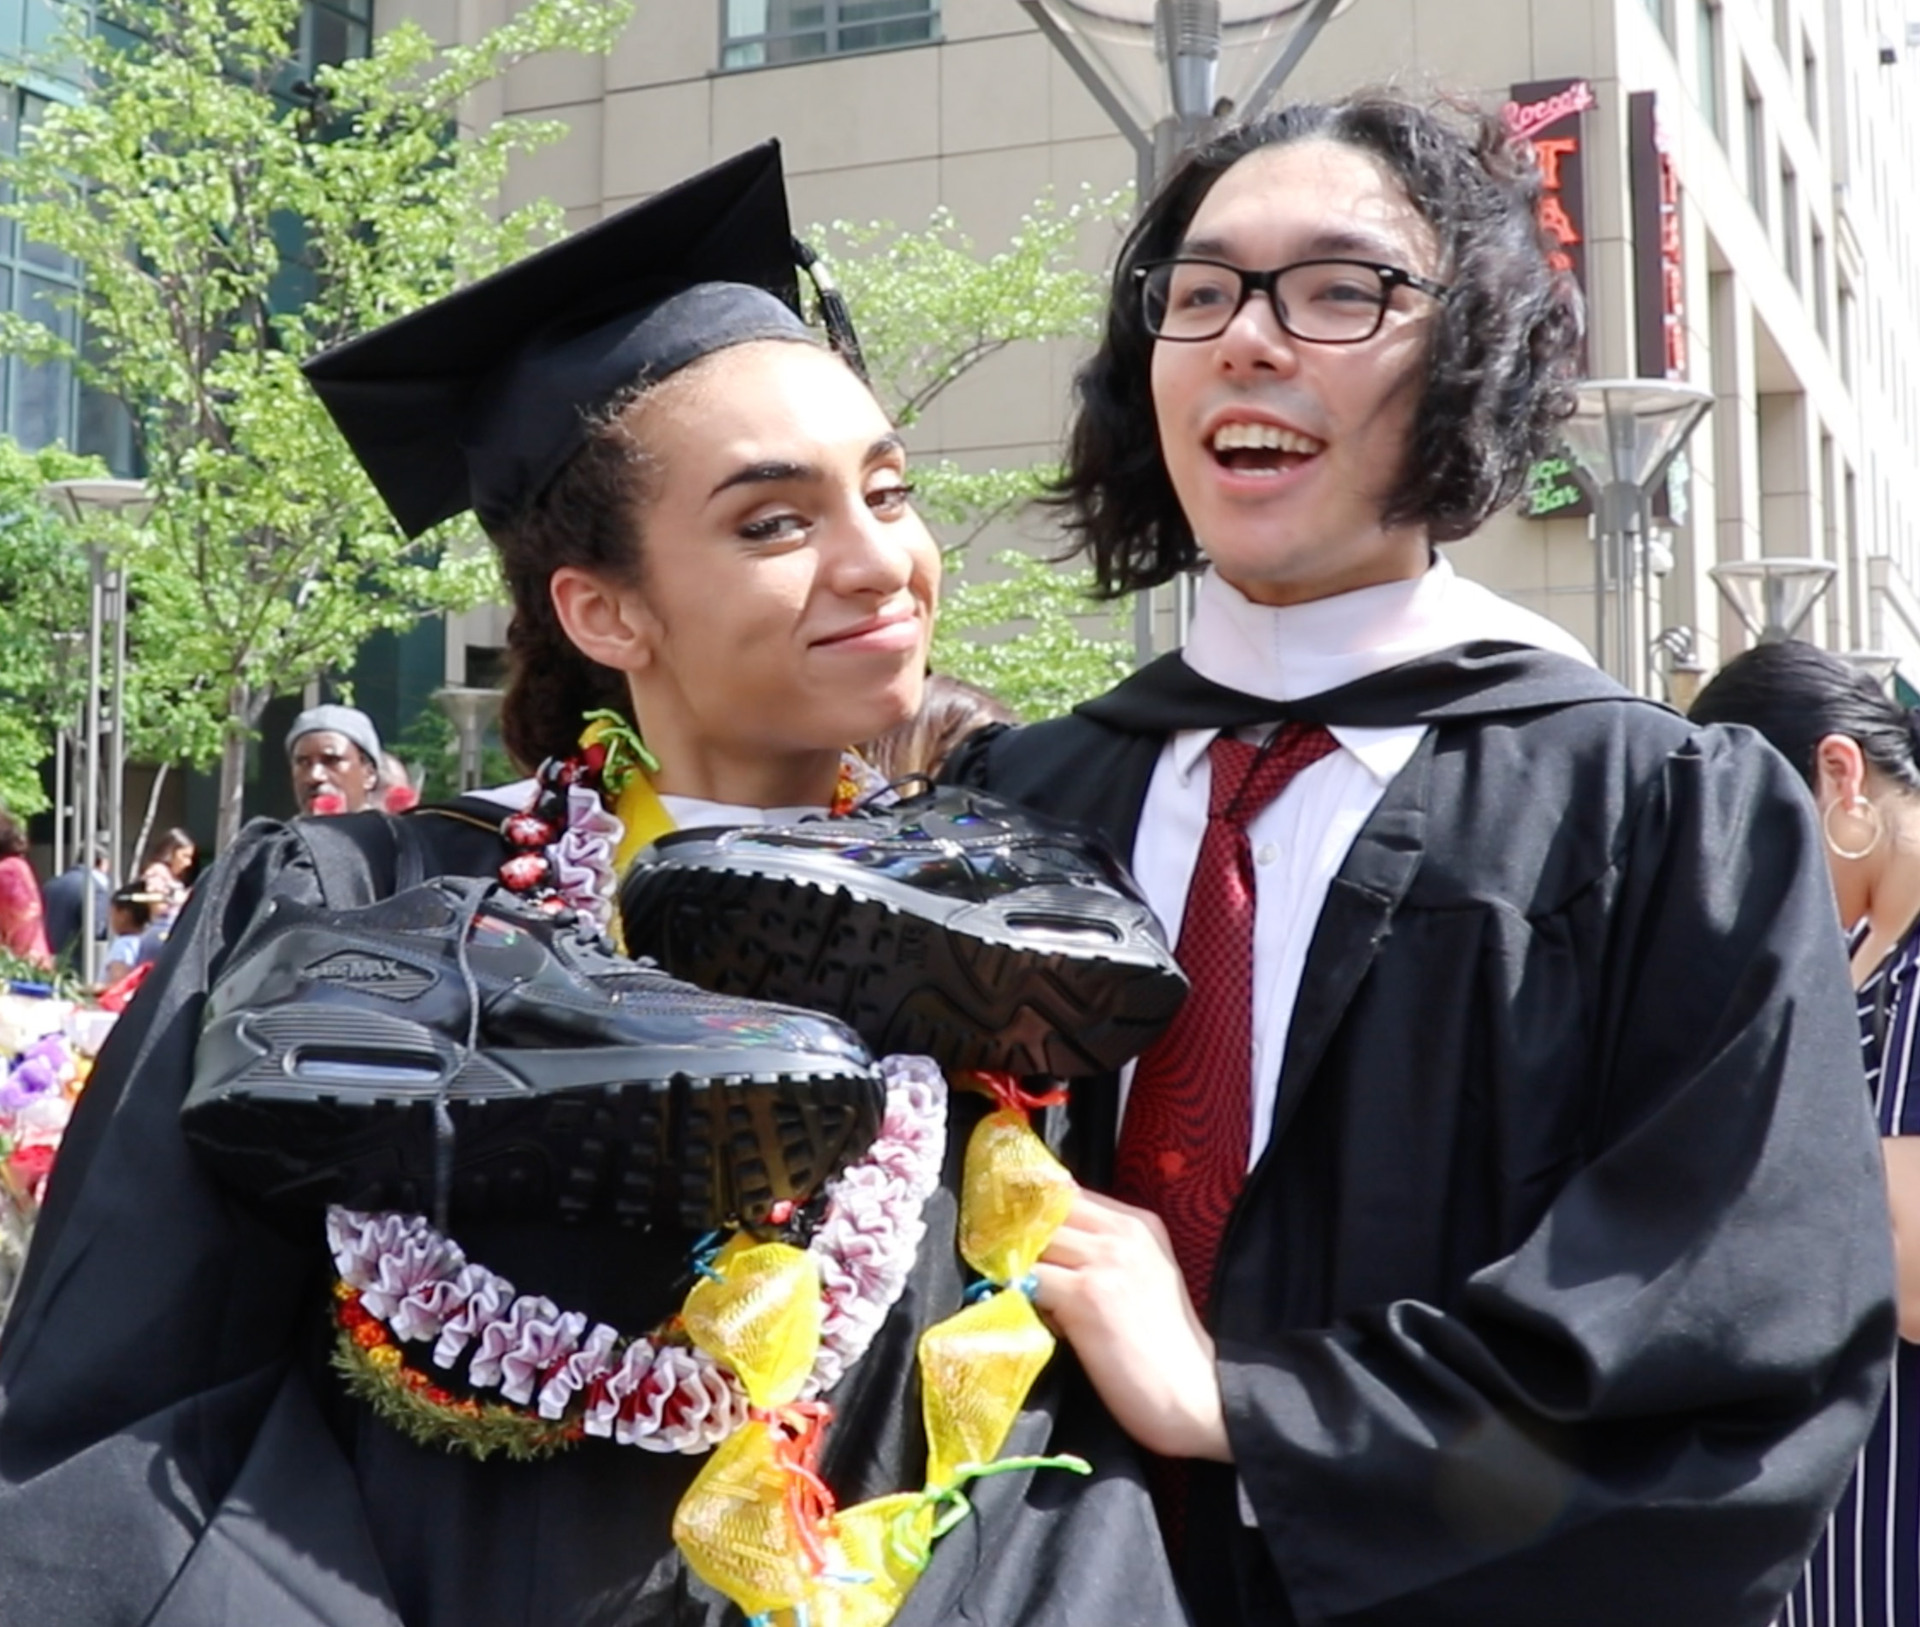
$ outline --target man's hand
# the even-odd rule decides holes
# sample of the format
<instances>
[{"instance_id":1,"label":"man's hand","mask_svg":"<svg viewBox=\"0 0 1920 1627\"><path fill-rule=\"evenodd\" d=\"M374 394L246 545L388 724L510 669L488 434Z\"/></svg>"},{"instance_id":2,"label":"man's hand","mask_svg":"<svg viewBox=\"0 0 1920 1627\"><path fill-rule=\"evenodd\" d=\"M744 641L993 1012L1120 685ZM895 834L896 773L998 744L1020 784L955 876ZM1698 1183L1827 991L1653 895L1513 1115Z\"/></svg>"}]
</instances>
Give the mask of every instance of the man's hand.
<instances>
[{"instance_id":1,"label":"man's hand","mask_svg":"<svg viewBox=\"0 0 1920 1627\"><path fill-rule=\"evenodd\" d=\"M1037 1308L1074 1349L1099 1395L1124 1429L1146 1449L1167 1457L1232 1461L1218 1384L1213 1341L1197 1318L1160 1218L1150 1212L1083 1189L1037 1266Z\"/></svg>"}]
</instances>

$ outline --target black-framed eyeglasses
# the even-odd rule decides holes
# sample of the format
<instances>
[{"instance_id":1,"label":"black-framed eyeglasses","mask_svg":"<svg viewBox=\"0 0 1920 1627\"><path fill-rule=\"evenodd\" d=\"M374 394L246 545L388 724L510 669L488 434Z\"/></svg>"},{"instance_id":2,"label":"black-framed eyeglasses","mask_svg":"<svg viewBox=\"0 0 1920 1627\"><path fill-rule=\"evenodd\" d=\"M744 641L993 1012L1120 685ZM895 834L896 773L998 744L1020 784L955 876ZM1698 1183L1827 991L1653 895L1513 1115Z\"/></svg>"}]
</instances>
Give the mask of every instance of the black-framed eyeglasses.
<instances>
[{"instance_id":1,"label":"black-framed eyeglasses","mask_svg":"<svg viewBox=\"0 0 1920 1627\"><path fill-rule=\"evenodd\" d=\"M1260 272L1211 259L1182 257L1143 263L1132 272L1140 287L1142 318L1152 337L1178 342L1205 341L1223 334L1249 298L1265 293L1280 328L1296 339L1317 344L1358 344L1379 332L1395 288L1406 287L1445 303L1452 288L1395 266L1347 258L1314 259Z\"/></svg>"}]
</instances>

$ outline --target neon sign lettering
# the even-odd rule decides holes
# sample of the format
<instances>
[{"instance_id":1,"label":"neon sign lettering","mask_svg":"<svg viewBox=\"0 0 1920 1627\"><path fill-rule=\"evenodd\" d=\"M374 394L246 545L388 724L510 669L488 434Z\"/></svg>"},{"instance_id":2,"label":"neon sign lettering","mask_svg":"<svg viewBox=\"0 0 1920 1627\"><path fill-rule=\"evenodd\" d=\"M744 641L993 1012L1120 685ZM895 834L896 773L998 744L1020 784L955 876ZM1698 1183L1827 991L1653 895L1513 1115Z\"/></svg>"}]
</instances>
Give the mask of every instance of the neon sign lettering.
<instances>
[{"instance_id":1,"label":"neon sign lettering","mask_svg":"<svg viewBox=\"0 0 1920 1627\"><path fill-rule=\"evenodd\" d=\"M1556 123L1594 108L1597 104L1591 84L1584 80L1576 80L1533 102L1509 101L1503 109L1502 118L1512 136L1526 141Z\"/></svg>"}]
</instances>

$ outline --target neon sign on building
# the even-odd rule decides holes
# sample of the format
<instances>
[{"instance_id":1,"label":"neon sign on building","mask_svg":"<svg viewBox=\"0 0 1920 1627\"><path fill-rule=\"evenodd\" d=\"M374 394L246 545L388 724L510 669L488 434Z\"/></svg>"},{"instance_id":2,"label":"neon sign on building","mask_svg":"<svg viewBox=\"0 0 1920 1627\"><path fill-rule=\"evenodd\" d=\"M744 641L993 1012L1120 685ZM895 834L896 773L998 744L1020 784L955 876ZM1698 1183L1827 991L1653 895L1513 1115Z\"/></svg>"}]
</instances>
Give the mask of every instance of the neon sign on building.
<instances>
[{"instance_id":1,"label":"neon sign on building","mask_svg":"<svg viewBox=\"0 0 1920 1627\"><path fill-rule=\"evenodd\" d=\"M1509 132L1532 149L1544 183L1538 214L1556 269L1571 277L1585 297L1587 281L1586 251L1587 233L1584 114L1597 104L1591 83L1581 78L1514 84L1501 116ZM1522 509L1529 517L1578 516L1591 513L1591 502L1564 456L1544 459L1531 470Z\"/></svg>"}]
</instances>

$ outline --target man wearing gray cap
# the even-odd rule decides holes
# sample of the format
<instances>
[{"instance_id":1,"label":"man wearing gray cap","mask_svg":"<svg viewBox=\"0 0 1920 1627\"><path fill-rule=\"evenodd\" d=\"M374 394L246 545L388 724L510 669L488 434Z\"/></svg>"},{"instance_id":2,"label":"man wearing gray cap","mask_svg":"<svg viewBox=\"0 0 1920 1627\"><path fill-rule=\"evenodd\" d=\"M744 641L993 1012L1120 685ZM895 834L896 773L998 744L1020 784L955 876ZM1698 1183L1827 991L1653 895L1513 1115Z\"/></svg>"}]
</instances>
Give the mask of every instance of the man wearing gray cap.
<instances>
[{"instance_id":1,"label":"man wearing gray cap","mask_svg":"<svg viewBox=\"0 0 1920 1627\"><path fill-rule=\"evenodd\" d=\"M286 739L295 799L302 814L357 813L366 809L377 786L382 747L374 722L363 712L343 705L329 704L310 708L297 716Z\"/></svg>"}]
</instances>

